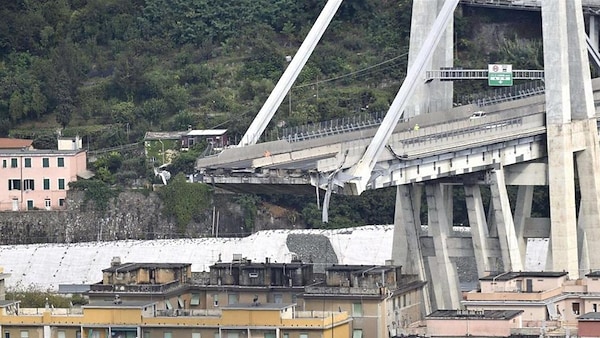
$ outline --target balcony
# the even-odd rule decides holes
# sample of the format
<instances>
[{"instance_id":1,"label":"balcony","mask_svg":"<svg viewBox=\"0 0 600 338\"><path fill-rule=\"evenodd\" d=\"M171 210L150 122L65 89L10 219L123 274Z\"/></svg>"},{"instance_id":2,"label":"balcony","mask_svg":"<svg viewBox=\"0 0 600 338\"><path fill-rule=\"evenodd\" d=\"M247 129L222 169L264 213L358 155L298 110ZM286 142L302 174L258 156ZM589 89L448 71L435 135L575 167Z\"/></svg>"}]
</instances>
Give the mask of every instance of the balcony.
<instances>
[{"instance_id":1,"label":"balcony","mask_svg":"<svg viewBox=\"0 0 600 338\"><path fill-rule=\"evenodd\" d=\"M550 290L538 292L499 292L483 293L474 291L467 293L466 298L467 301L541 301L553 297L560 295L562 292L562 288L558 287Z\"/></svg>"},{"instance_id":2,"label":"balcony","mask_svg":"<svg viewBox=\"0 0 600 338\"><path fill-rule=\"evenodd\" d=\"M338 287L316 286L310 286L306 288L306 294L315 294L338 295L352 295L375 296L379 296L385 293L386 288L374 288L352 287Z\"/></svg>"},{"instance_id":3,"label":"balcony","mask_svg":"<svg viewBox=\"0 0 600 338\"><path fill-rule=\"evenodd\" d=\"M182 286L179 280L177 280L164 284L135 284L125 285L103 284L94 284L90 286L89 293L163 293L177 288Z\"/></svg>"}]
</instances>

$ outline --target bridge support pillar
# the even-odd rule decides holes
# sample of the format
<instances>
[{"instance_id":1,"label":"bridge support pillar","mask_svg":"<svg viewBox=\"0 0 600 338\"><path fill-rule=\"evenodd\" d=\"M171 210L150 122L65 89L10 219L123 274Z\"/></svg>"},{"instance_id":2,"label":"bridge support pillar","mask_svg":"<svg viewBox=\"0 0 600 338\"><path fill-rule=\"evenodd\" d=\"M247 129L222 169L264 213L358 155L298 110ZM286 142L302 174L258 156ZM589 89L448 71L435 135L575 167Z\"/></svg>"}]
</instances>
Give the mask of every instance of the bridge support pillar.
<instances>
[{"instance_id":1,"label":"bridge support pillar","mask_svg":"<svg viewBox=\"0 0 600 338\"><path fill-rule=\"evenodd\" d=\"M448 186L438 183L426 184L426 191L428 208L429 224L429 231L433 238L435 256L432 262L430 260L431 281L444 281L438 283L434 282L434 295L439 309L456 309L460 308L460 294L458 277L455 265L450 259L447 242L452 230L452 221L449 217L447 210L447 199L452 199L452 195Z\"/></svg>"},{"instance_id":2,"label":"bridge support pillar","mask_svg":"<svg viewBox=\"0 0 600 338\"><path fill-rule=\"evenodd\" d=\"M555 0L542 1L542 30L543 34L546 94L546 110L549 174L551 225L550 238L551 248L547 264L547 268L557 271L564 270L569 272L569 278L577 279L582 269L599 268L600 258L587 252L591 242L600 240L600 231L598 221L600 214L599 197L598 168L599 162L598 137L588 57L584 33L584 23L581 5L581 0L565 1ZM574 165L576 160L578 170L580 187L582 192L580 212L578 221L575 209Z\"/></svg>"},{"instance_id":3,"label":"bridge support pillar","mask_svg":"<svg viewBox=\"0 0 600 338\"><path fill-rule=\"evenodd\" d=\"M444 82L436 80L426 84L423 76L423 81L417 85L405 109L404 118L409 118L434 111L446 110L452 108L453 92L453 84L450 80ZM413 1L411 25L408 68L410 69L415 62L416 57L424 43L428 33L431 29L436 18L445 1L446 0L420 0L418 1ZM453 21L450 21L426 69L439 69L442 67L452 67L454 58L453 53ZM435 97L435 101L431 100Z\"/></svg>"},{"instance_id":4,"label":"bridge support pillar","mask_svg":"<svg viewBox=\"0 0 600 338\"><path fill-rule=\"evenodd\" d=\"M465 192L465 200L467 208L469 222L470 226L474 252L477 266L478 277L483 277L487 271L492 271L493 269L490 263L491 254L488 245L489 232L479 185L468 184L464 186Z\"/></svg>"},{"instance_id":5,"label":"bridge support pillar","mask_svg":"<svg viewBox=\"0 0 600 338\"><path fill-rule=\"evenodd\" d=\"M600 149L597 131L597 122L593 119L583 121L579 121L582 127L586 142L584 150L576 152L577 171L581 197L580 202L578 226L579 271L586 271L600 269L600 255L590 251L590 249L595 247L600 241L600 172Z\"/></svg>"},{"instance_id":6,"label":"bridge support pillar","mask_svg":"<svg viewBox=\"0 0 600 338\"><path fill-rule=\"evenodd\" d=\"M525 224L527 219L531 217L531 212L532 208L534 187L533 185L520 185L518 188L517 198L515 207L514 218L514 225L516 238L520 252L521 261L525 263L526 255L527 240L525 237Z\"/></svg>"},{"instance_id":7,"label":"bridge support pillar","mask_svg":"<svg viewBox=\"0 0 600 338\"><path fill-rule=\"evenodd\" d=\"M599 34L599 26L598 17L594 15L589 15L588 26L589 37L593 48L597 51L598 51L600 39Z\"/></svg>"},{"instance_id":8,"label":"bridge support pillar","mask_svg":"<svg viewBox=\"0 0 600 338\"><path fill-rule=\"evenodd\" d=\"M498 233L498 237L502 254L503 266L503 271L523 271L523 266L521 252L517 238L505 182L504 171L501 167L491 172L491 184L490 188L491 192L492 204Z\"/></svg>"},{"instance_id":9,"label":"bridge support pillar","mask_svg":"<svg viewBox=\"0 0 600 338\"><path fill-rule=\"evenodd\" d=\"M404 273L415 274L423 281L427 280L427 276L423 256L420 239L421 228L420 215L421 206L422 186L418 185L399 185L396 189L396 198L394 222L394 233L392 249L392 258L395 263L401 265ZM432 283L428 283L423 289L423 293L424 315L431 313L431 302L429 289Z\"/></svg>"}]
</instances>

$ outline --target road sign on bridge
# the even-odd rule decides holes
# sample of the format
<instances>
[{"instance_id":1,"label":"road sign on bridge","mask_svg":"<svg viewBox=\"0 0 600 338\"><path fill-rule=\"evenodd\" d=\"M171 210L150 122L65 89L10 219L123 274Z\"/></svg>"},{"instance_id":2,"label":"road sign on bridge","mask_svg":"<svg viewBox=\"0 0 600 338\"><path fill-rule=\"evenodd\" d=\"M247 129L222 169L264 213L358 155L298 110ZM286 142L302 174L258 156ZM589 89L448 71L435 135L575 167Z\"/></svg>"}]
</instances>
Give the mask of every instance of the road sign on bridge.
<instances>
[{"instance_id":1,"label":"road sign on bridge","mask_svg":"<svg viewBox=\"0 0 600 338\"><path fill-rule=\"evenodd\" d=\"M513 82L512 65L508 64L489 64L488 67L488 86L512 86Z\"/></svg>"}]
</instances>

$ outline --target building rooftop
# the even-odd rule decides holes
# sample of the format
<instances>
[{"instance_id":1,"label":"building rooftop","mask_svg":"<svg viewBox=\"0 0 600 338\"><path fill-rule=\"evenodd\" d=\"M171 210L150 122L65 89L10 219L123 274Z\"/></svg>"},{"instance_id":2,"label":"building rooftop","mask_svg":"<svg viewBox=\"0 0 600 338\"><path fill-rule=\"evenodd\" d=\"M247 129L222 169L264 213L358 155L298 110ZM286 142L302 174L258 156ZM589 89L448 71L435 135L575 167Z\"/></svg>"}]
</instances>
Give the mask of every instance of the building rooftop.
<instances>
[{"instance_id":1,"label":"building rooftop","mask_svg":"<svg viewBox=\"0 0 600 338\"><path fill-rule=\"evenodd\" d=\"M116 308L114 307L123 308L142 308L150 306L156 303L156 301L147 300L133 301L117 301L113 300L111 301L95 301L89 304L81 306L84 308Z\"/></svg>"},{"instance_id":2,"label":"building rooftop","mask_svg":"<svg viewBox=\"0 0 600 338\"><path fill-rule=\"evenodd\" d=\"M64 155L66 156L75 154L86 151L85 149L69 150L45 149L26 149L20 148L8 149L0 147L0 155L7 156L22 156L24 153L31 157L36 156L59 155Z\"/></svg>"},{"instance_id":3,"label":"building rooftop","mask_svg":"<svg viewBox=\"0 0 600 338\"><path fill-rule=\"evenodd\" d=\"M383 271L388 271L397 268L397 266L389 265L341 265L335 264L325 269L328 271L349 271L355 273L364 273L366 274L370 272L379 273Z\"/></svg>"},{"instance_id":4,"label":"building rooftop","mask_svg":"<svg viewBox=\"0 0 600 338\"><path fill-rule=\"evenodd\" d=\"M242 269L253 269L260 268L258 269L269 268L283 268L294 269L299 268L308 264L300 262L282 263L250 262L220 262L211 266L211 268L221 268L221 269L225 268L238 267Z\"/></svg>"},{"instance_id":5,"label":"building rooftop","mask_svg":"<svg viewBox=\"0 0 600 338\"><path fill-rule=\"evenodd\" d=\"M208 129L204 130L192 130L188 131L185 135L190 136L220 136L226 133L227 129Z\"/></svg>"},{"instance_id":6,"label":"building rooftop","mask_svg":"<svg viewBox=\"0 0 600 338\"><path fill-rule=\"evenodd\" d=\"M508 281L517 278L556 278L566 276L568 272L535 271L520 271L518 272L504 272L494 273L484 277L482 277L478 280L485 281Z\"/></svg>"},{"instance_id":7,"label":"building rooftop","mask_svg":"<svg viewBox=\"0 0 600 338\"><path fill-rule=\"evenodd\" d=\"M144 139L145 140L168 140L179 139L183 136L187 134L189 131L173 131L171 132L146 132Z\"/></svg>"},{"instance_id":8,"label":"building rooftop","mask_svg":"<svg viewBox=\"0 0 600 338\"><path fill-rule=\"evenodd\" d=\"M582 315L577 318L578 320L583 321L600 321L600 312L589 312L587 313Z\"/></svg>"},{"instance_id":9,"label":"building rooftop","mask_svg":"<svg viewBox=\"0 0 600 338\"><path fill-rule=\"evenodd\" d=\"M33 140L24 139L6 138L0 138L0 149L16 149L27 148L32 146Z\"/></svg>"},{"instance_id":10,"label":"building rooftop","mask_svg":"<svg viewBox=\"0 0 600 338\"><path fill-rule=\"evenodd\" d=\"M191 266L191 263L121 263L123 264L112 266L101 271L104 272L126 272L135 271L141 269L179 269Z\"/></svg>"},{"instance_id":11,"label":"building rooftop","mask_svg":"<svg viewBox=\"0 0 600 338\"><path fill-rule=\"evenodd\" d=\"M588 277L600 277L600 270L595 270L597 271L592 271L584 276Z\"/></svg>"},{"instance_id":12,"label":"building rooftop","mask_svg":"<svg viewBox=\"0 0 600 338\"><path fill-rule=\"evenodd\" d=\"M456 319L483 320L495 319L496 320L509 320L515 317L524 312L523 310L437 310L432 313L426 316L429 319Z\"/></svg>"},{"instance_id":13,"label":"building rooftop","mask_svg":"<svg viewBox=\"0 0 600 338\"><path fill-rule=\"evenodd\" d=\"M20 303L20 301L10 300L0 300L0 308L3 308L12 305L16 303Z\"/></svg>"},{"instance_id":14,"label":"building rooftop","mask_svg":"<svg viewBox=\"0 0 600 338\"><path fill-rule=\"evenodd\" d=\"M227 309L240 309L245 310L249 309L266 310L282 310L293 306L296 304L284 303L262 303L259 302L255 303L241 303L222 306L220 308Z\"/></svg>"}]
</instances>

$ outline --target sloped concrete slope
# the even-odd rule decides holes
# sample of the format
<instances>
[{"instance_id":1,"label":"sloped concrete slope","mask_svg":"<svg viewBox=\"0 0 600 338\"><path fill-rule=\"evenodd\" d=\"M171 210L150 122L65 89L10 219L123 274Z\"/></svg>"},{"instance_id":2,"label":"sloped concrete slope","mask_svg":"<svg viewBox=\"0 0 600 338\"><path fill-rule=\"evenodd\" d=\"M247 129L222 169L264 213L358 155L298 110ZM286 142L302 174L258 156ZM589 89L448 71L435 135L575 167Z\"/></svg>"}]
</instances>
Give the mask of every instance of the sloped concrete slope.
<instances>
[{"instance_id":1,"label":"sloped concrete slope","mask_svg":"<svg viewBox=\"0 0 600 338\"><path fill-rule=\"evenodd\" d=\"M171 262L192 263L192 271L209 271L209 266L220 260L231 261L235 253L254 261L264 262L267 257L273 262L289 262L295 254L307 261L312 256L316 263L361 264L383 264L391 255L392 226L366 226L357 228L334 230L278 230L262 231L245 238L203 238L156 240L142 241L136 240L63 244L11 245L0 247L0 264L11 276L6 282L8 288L47 290L57 291L59 284L94 283L102 280L102 269L109 268L112 257L119 256L122 262Z\"/></svg>"}]
</instances>

